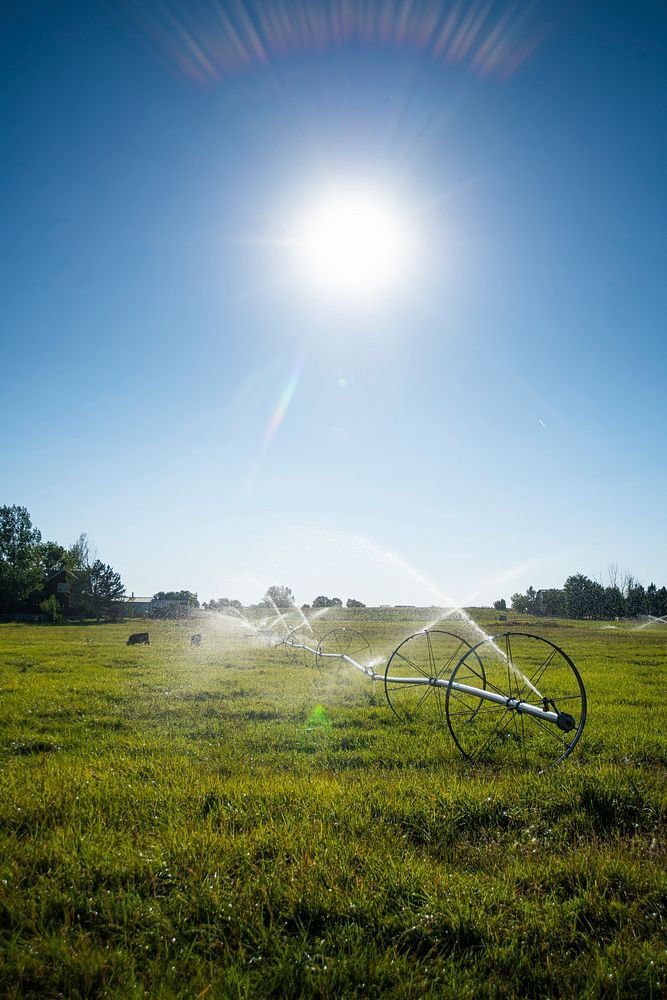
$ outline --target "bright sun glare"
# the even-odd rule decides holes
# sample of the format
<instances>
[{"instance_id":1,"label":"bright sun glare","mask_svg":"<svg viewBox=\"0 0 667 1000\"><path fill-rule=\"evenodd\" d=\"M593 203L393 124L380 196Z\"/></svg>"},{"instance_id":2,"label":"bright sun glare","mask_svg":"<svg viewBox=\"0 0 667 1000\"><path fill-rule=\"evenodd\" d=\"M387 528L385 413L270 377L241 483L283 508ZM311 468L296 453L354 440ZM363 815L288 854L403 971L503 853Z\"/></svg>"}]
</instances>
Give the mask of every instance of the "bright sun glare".
<instances>
[{"instance_id":1,"label":"bright sun glare","mask_svg":"<svg viewBox=\"0 0 667 1000\"><path fill-rule=\"evenodd\" d=\"M389 197L374 189L355 186L338 186L330 188L311 200L298 218L293 242L300 280L316 290L338 301L377 302L379 297L385 297L405 280L412 255L412 241L409 227L400 210Z\"/></svg>"}]
</instances>

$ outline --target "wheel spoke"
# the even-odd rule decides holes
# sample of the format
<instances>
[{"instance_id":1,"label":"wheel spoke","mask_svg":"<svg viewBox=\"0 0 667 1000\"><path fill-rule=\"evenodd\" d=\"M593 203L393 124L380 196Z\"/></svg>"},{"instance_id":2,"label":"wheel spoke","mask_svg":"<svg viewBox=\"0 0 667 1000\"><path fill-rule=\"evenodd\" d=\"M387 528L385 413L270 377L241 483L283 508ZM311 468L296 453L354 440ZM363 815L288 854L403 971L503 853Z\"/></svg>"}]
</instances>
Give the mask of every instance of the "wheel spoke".
<instances>
[{"instance_id":1,"label":"wheel spoke","mask_svg":"<svg viewBox=\"0 0 667 1000\"><path fill-rule=\"evenodd\" d=\"M399 652L393 654L403 660L410 666L419 672L422 676L427 677L429 676L420 666Z\"/></svg>"},{"instance_id":2,"label":"wheel spoke","mask_svg":"<svg viewBox=\"0 0 667 1000\"><path fill-rule=\"evenodd\" d=\"M478 757L481 755L499 731L502 724L506 716L511 713L509 709L505 709L505 712L483 744L476 752Z\"/></svg>"}]
</instances>

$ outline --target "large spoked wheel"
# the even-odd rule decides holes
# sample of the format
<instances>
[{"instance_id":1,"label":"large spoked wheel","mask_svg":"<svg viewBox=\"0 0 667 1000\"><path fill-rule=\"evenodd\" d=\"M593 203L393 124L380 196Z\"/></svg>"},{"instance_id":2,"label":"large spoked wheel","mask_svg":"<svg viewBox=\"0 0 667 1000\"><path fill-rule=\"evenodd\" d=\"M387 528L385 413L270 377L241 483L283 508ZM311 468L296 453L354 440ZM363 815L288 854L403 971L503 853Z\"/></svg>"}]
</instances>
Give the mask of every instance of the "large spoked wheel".
<instances>
[{"instance_id":1,"label":"large spoked wheel","mask_svg":"<svg viewBox=\"0 0 667 1000\"><path fill-rule=\"evenodd\" d=\"M457 746L468 759L476 763L500 761L545 769L558 763L570 754L581 736L586 718L586 696L583 682L572 660L555 643L532 634L512 632L487 638L465 653L452 672L445 698L447 723ZM483 673L478 668L482 661L484 666Z\"/></svg>"},{"instance_id":2,"label":"large spoked wheel","mask_svg":"<svg viewBox=\"0 0 667 1000\"><path fill-rule=\"evenodd\" d=\"M321 672L328 674L335 672L338 677L346 677L355 675L360 671L342 658L346 656L352 659L366 669L370 668L372 653L369 642L363 634L357 630L344 627L330 629L321 638L318 647L317 663Z\"/></svg>"},{"instance_id":3,"label":"large spoked wheel","mask_svg":"<svg viewBox=\"0 0 667 1000\"><path fill-rule=\"evenodd\" d=\"M387 664L384 680L385 694L392 711L401 722L409 722L419 719L445 725L445 698L446 684L452 671L464 656L472 652L471 644L457 634L447 631L433 629L419 632L403 641L393 652ZM477 654L473 654L472 658L483 684L484 668Z\"/></svg>"},{"instance_id":4,"label":"large spoked wheel","mask_svg":"<svg viewBox=\"0 0 667 1000\"><path fill-rule=\"evenodd\" d=\"M320 641L320 635L311 628L309 624L305 623L293 629L286 635L282 643L287 658L294 666L311 666L317 663L316 651Z\"/></svg>"}]
</instances>

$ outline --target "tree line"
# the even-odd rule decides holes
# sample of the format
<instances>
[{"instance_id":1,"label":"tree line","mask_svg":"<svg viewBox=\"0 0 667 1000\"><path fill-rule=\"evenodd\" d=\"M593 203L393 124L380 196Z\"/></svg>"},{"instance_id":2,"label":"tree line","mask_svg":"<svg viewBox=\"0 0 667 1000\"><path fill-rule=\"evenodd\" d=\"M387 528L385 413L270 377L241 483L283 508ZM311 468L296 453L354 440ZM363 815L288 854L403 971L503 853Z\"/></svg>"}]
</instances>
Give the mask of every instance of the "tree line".
<instances>
[{"instance_id":1,"label":"tree line","mask_svg":"<svg viewBox=\"0 0 667 1000\"><path fill-rule=\"evenodd\" d=\"M85 532L68 548L55 541L44 541L40 531L32 523L29 512L24 506L4 505L0 507L0 614L8 615L40 612L51 620L58 622L66 612L84 617L107 617L126 592L120 576L112 567L96 557ZM61 574L60 586L54 585L52 580Z\"/></svg>"},{"instance_id":2,"label":"tree line","mask_svg":"<svg viewBox=\"0 0 667 1000\"><path fill-rule=\"evenodd\" d=\"M514 610L531 613L540 616L604 620L645 616L663 617L667 615L667 587L663 586L659 588L652 581L646 589L631 573L620 573L613 565L609 571L609 581L607 586L580 573L569 576L561 588L535 590L531 585L524 594L516 593L512 595L511 605Z\"/></svg>"},{"instance_id":3,"label":"tree line","mask_svg":"<svg viewBox=\"0 0 667 1000\"><path fill-rule=\"evenodd\" d=\"M273 585L268 588L260 602L250 606L257 609L268 609L287 610L296 606L294 597L291 588L283 585ZM225 611L231 609L239 609L243 606L240 601L224 597L202 604L205 610ZM302 604L302 610L308 610L312 607L316 609L328 607L343 607L342 599L335 597L330 598L323 595L319 595L313 600L312 605ZM354 598L348 598L345 604L346 608L365 608L366 605Z\"/></svg>"}]
</instances>

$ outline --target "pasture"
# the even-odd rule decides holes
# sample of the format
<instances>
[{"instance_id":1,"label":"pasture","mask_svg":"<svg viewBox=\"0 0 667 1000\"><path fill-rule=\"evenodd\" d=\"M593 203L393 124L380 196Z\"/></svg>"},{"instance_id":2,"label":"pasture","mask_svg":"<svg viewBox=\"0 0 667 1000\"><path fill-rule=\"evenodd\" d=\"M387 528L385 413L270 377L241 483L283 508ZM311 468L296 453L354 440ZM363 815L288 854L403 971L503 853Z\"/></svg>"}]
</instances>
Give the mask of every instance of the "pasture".
<instances>
[{"instance_id":1,"label":"pasture","mask_svg":"<svg viewBox=\"0 0 667 1000\"><path fill-rule=\"evenodd\" d=\"M151 646L125 646L132 625L0 626L0 995L9 998L75 998L454 997L458 998L659 997L667 991L665 839L667 736L664 708L667 630L614 623L536 621L510 612L507 622L495 623L493 611L476 615L491 632L527 625L562 646L577 664L586 685L590 715L581 740L570 759L544 775L502 760L481 768L466 764L446 730L425 720L399 725L387 706L381 686L336 665L320 671L308 657L292 662L284 650L269 648L215 614L192 623L148 622ZM386 658L399 640L427 624L416 612L368 612L338 611L338 617L366 633L374 654ZM189 646L194 630L202 633L202 647Z\"/></svg>"}]
</instances>

